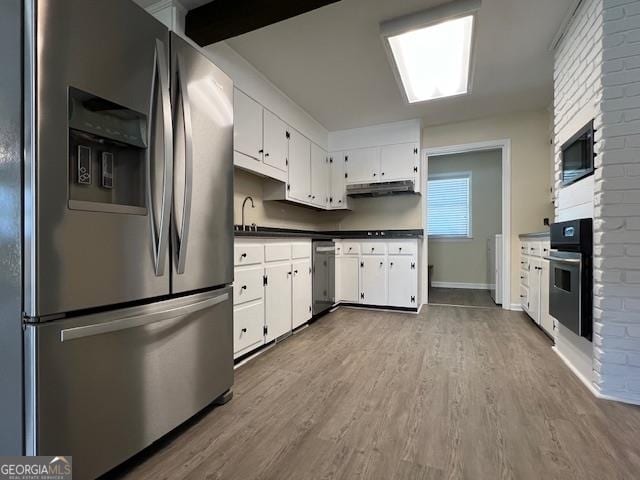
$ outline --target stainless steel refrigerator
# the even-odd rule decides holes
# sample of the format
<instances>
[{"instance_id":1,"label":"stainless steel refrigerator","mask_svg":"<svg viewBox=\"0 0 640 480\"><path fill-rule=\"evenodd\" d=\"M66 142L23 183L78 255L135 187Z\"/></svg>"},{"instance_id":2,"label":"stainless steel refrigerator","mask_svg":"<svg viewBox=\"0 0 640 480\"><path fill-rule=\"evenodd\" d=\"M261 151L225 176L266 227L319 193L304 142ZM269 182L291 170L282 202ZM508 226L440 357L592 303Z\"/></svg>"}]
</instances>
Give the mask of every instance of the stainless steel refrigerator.
<instances>
[{"instance_id":1,"label":"stainless steel refrigerator","mask_svg":"<svg viewBox=\"0 0 640 480\"><path fill-rule=\"evenodd\" d=\"M233 176L232 148L233 126L232 81L197 50L129 0L7 0L0 3L4 40L19 41L21 56L6 45L0 49L1 64L23 71L0 84L0 102L14 115L21 115L10 126L19 134L0 133L2 144L21 144L19 157L11 150L1 150L10 168L0 171L0 194L8 191L6 216L9 228L19 221L19 238L14 238L11 228L0 231L0 261L14 270L9 278L4 272L0 281L14 287L20 276L20 291L8 289L11 303L20 298L20 314L1 318L0 333L9 333L21 347L23 386L20 401L14 395L0 406L20 404L24 454L72 455L77 478L94 477L117 465L228 392L233 384L232 324ZM17 354L2 355L3 370L10 371ZM22 175L12 176L18 163Z\"/></svg>"}]
</instances>

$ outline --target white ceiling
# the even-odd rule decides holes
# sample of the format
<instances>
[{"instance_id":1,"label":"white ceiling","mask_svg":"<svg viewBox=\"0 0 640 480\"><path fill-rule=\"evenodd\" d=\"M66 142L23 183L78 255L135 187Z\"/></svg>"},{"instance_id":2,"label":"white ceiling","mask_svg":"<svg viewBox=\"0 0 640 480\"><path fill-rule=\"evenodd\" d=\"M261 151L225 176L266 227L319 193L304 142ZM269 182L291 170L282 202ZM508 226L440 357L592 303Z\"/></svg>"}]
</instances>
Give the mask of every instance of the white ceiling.
<instances>
[{"instance_id":1,"label":"white ceiling","mask_svg":"<svg viewBox=\"0 0 640 480\"><path fill-rule=\"evenodd\" d=\"M337 3L229 40L229 45L250 62L286 94L331 131L411 118L422 118L426 125L441 124L502 113L545 108L550 104L552 97L552 72L553 56L549 49L552 40L573 0L483 0L478 16L475 49L475 65L471 95L411 105L405 104L392 72L379 35L379 22L430 7L443 0L343 0Z\"/></svg>"}]
</instances>

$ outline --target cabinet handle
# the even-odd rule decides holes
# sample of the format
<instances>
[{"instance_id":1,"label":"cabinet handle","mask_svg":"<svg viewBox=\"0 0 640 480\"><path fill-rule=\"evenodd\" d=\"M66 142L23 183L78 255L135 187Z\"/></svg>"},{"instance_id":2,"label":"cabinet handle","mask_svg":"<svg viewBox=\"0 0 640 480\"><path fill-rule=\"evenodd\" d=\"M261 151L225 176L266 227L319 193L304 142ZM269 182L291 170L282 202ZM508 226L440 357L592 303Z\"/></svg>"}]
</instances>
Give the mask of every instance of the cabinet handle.
<instances>
[{"instance_id":1,"label":"cabinet handle","mask_svg":"<svg viewBox=\"0 0 640 480\"><path fill-rule=\"evenodd\" d=\"M317 197L313 196L312 195L312 199L315 199Z\"/></svg>"},{"instance_id":2,"label":"cabinet handle","mask_svg":"<svg viewBox=\"0 0 640 480\"><path fill-rule=\"evenodd\" d=\"M247 257L247 253L242 253L241 256L241 258L245 258Z\"/></svg>"},{"instance_id":3,"label":"cabinet handle","mask_svg":"<svg viewBox=\"0 0 640 480\"><path fill-rule=\"evenodd\" d=\"M258 153L262 154L264 151L265 150L262 149L258 150Z\"/></svg>"},{"instance_id":4,"label":"cabinet handle","mask_svg":"<svg viewBox=\"0 0 640 480\"><path fill-rule=\"evenodd\" d=\"M402 251L402 247L399 247L398 250L400 253Z\"/></svg>"},{"instance_id":5,"label":"cabinet handle","mask_svg":"<svg viewBox=\"0 0 640 480\"><path fill-rule=\"evenodd\" d=\"M247 333L247 329L246 328L242 328L241 331L243 333Z\"/></svg>"},{"instance_id":6,"label":"cabinet handle","mask_svg":"<svg viewBox=\"0 0 640 480\"><path fill-rule=\"evenodd\" d=\"M375 173L373 173L373 177L376 177L378 175Z\"/></svg>"},{"instance_id":7,"label":"cabinet handle","mask_svg":"<svg viewBox=\"0 0 640 480\"><path fill-rule=\"evenodd\" d=\"M383 172L382 171L381 176L384 176L386 174Z\"/></svg>"},{"instance_id":8,"label":"cabinet handle","mask_svg":"<svg viewBox=\"0 0 640 480\"><path fill-rule=\"evenodd\" d=\"M287 276L289 276L293 273L290 271L288 273L287 271Z\"/></svg>"},{"instance_id":9,"label":"cabinet handle","mask_svg":"<svg viewBox=\"0 0 640 480\"><path fill-rule=\"evenodd\" d=\"M308 198L311 198L311 194L310 195L309 193Z\"/></svg>"},{"instance_id":10,"label":"cabinet handle","mask_svg":"<svg viewBox=\"0 0 640 480\"><path fill-rule=\"evenodd\" d=\"M241 290L246 290L247 289L247 285L243 285L241 288Z\"/></svg>"},{"instance_id":11,"label":"cabinet handle","mask_svg":"<svg viewBox=\"0 0 640 480\"><path fill-rule=\"evenodd\" d=\"M383 262L381 260L380 265L381 266L383 266Z\"/></svg>"},{"instance_id":12,"label":"cabinet handle","mask_svg":"<svg viewBox=\"0 0 640 480\"><path fill-rule=\"evenodd\" d=\"M265 153L264 155L265 157L269 157L271 155L269 153Z\"/></svg>"},{"instance_id":13,"label":"cabinet handle","mask_svg":"<svg viewBox=\"0 0 640 480\"><path fill-rule=\"evenodd\" d=\"M394 263L392 262L390 262L390 266L392 267Z\"/></svg>"},{"instance_id":14,"label":"cabinet handle","mask_svg":"<svg viewBox=\"0 0 640 480\"><path fill-rule=\"evenodd\" d=\"M294 274L297 275L298 274L298 270L294 270Z\"/></svg>"}]
</instances>

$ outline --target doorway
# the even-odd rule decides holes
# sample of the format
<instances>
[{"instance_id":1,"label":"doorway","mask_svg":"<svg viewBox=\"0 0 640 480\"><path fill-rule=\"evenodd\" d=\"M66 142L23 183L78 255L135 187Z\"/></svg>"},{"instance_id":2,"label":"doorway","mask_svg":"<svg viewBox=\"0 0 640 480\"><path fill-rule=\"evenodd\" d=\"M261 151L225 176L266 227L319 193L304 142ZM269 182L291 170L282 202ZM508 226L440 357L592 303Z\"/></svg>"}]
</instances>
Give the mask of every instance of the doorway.
<instances>
[{"instance_id":1,"label":"doorway","mask_svg":"<svg viewBox=\"0 0 640 480\"><path fill-rule=\"evenodd\" d=\"M489 308L510 308L510 292L509 197L509 140L498 141L430 149L426 150L424 156L425 187L423 215L424 231L424 267L427 273L423 293L424 303Z\"/></svg>"}]
</instances>

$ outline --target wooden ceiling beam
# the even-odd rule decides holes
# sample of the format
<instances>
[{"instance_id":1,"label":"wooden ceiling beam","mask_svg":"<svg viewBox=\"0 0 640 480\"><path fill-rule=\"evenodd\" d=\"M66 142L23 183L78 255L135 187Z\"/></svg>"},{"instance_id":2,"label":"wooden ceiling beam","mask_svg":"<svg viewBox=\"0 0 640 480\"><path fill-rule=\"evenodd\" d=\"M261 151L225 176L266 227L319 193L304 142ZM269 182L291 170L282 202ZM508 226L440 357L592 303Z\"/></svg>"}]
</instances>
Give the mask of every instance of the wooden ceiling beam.
<instances>
[{"instance_id":1,"label":"wooden ceiling beam","mask_svg":"<svg viewBox=\"0 0 640 480\"><path fill-rule=\"evenodd\" d=\"M206 4L189 11L186 17L186 34L202 47L255 30L340 1L341 0L214 0Z\"/></svg>"}]
</instances>

